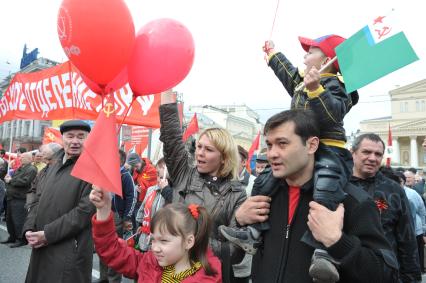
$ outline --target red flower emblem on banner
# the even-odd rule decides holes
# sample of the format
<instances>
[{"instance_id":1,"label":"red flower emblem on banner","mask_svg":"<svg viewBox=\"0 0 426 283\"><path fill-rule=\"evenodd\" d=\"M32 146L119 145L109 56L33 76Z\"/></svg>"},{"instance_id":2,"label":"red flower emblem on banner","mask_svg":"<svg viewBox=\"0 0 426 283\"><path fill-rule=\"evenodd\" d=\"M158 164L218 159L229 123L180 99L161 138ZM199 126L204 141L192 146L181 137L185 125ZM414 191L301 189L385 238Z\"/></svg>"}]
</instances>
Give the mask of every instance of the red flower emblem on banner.
<instances>
[{"instance_id":1,"label":"red flower emblem on banner","mask_svg":"<svg viewBox=\"0 0 426 283\"><path fill-rule=\"evenodd\" d=\"M380 212L381 213L389 207L386 201L382 199L377 199L379 200L375 200L376 205Z\"/></svg>"}]
</instances>

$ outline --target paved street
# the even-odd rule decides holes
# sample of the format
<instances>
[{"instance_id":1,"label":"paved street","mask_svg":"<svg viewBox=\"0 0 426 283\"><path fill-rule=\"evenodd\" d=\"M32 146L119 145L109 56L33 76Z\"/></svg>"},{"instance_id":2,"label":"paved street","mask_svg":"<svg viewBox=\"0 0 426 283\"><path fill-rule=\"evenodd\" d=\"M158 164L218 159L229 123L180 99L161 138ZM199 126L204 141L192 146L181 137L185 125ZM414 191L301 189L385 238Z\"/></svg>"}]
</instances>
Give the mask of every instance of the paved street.
<instances>
[{"instance_id":1,"label":"paved street","mask_svg":"<svg viewBox=\"0 0 426 283\"><path fill-rule=\"evenodd\" d=\"M31 250L29 246L26 246L12 249L5 245L0 245L0 283L15 283L24 282L27 269L29 261ZM92 274L92 279L99 279L99 260L96 254L94 254L94 258ZM8 236L5 224L4 222L0 222L0 241L5 240ZM126 283L131 283L134 281L127 279L125 279L121 282ZM422 283L426 283L426 276L424 276Z\"/></svg>"},{"instance_id":2,"label":"paved street","mask_svg":"<svg viewBox=\"0 0 426 283\"><path fill-rule=\"evenodd\" d=\"M28 246L21 247L12 249L5 245L0 244L0 283L17 283L24 282L27 269L31 252L31 248ZM99 260L96 254L94 254L94 258L92 274L92 279L99 279ZM1 221L0 226L0 241L6 240L8 236L5 223ZM134 280L125 279L121 282L126 283L130 283Z\"/></svg>"}]
</instances>

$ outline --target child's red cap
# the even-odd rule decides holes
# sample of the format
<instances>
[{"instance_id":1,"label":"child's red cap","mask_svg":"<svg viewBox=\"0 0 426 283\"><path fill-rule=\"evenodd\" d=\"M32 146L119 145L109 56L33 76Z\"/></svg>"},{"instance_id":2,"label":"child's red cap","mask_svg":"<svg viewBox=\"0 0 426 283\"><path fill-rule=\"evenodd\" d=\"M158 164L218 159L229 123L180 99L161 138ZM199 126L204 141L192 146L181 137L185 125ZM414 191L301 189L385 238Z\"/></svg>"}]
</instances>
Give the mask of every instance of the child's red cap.
<instances>
[{"instance_id":1,"label":"child's red cap","mask_svg":"<svg viewBox=\"0 0 426 283\"><path fill-rule=\"evenodd\" d=\"M328 57L332 58L336 57L335 48L344 41L346 40L342 37L337 35L327 35L316 39L311 39L299 36L299 40L301 44L303 49L307 52L308 52L310 47L317 47ZM337 59L333 64L338 69L336 70L340 70Z\"/></svg>"}]
</instances>

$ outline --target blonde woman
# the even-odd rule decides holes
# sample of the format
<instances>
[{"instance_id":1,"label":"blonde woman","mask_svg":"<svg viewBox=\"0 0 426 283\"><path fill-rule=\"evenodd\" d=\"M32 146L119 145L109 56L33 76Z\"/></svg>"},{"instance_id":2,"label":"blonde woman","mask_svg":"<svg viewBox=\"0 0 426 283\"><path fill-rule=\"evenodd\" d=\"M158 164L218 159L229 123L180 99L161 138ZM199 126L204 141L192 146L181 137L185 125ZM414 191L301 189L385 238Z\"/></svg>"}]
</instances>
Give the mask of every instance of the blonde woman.
<instances>
[{"instance_id":1,"label":"blonde woman","mask_svg":"<svg viewBox=\"0 0 426 283\"><path fill-rule=\"evenodd\" d=\"M219 225L236 226L234 214L237 209L246 198L245 189L238 180L238 166L239 160L237 146L227 130L218 128L210 128L202 132L196 144L195 157L195 167L190 165L188 159L188 153L184 146L178 113L175 94L167 92L162 94L160 110L161 134L160 139L164 144L164 157L173 185L173 202L179 202L187 204L194 203L205 207L212 218L213 226L210 243L215 255L219 257L222 263L222 270L223 282L248 282L247 278L241 279L234 276L232 265L240 262L244 255L243 250L237 250L219 234L218 229Z\"/></svg>"}]
</instances>

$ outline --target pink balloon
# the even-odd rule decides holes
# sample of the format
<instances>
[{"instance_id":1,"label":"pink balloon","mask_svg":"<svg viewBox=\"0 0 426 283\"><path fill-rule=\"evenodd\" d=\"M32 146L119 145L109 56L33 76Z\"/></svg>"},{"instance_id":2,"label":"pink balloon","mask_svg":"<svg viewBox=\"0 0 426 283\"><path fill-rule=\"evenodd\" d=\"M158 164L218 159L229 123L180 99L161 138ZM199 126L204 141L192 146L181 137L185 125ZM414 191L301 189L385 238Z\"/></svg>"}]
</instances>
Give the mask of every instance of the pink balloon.
<instances>
[{"instance_id":1,"label":"pink balloon","mask_svg":"<svg viewBox=\"0 0 426 283\"><path fill-rule=\"evenodd\" d=\"M176 20L170 19L157 19L143 26L137 34L135 46L128 66L129 83L135 95L145 95L159 93L174 87L182 81L188 74L193 64L194 58L194 42L191 34L185 26Z\"/></svg>"},{"instance_id":2,"label":"pink balloon","mask_svg":"<svg viewBox=\"0 0 426 283\"><path fill-rule=\"evenodd\" d=\"M126 66L131 56L135 39L135 30L132 18L128 8L123 0L63 0L58 13L57 30L62 47L64 51L72 63L83 73L94 82L100 85L106 85L117 76L122 69Z\"/></svg>"},{"instance_id":3,"label":"pink balloon","mask_svg":"<svg viewBox=\"0 0 426 283\"><path fill-rule=\"evenodd\" d=\"M111 82L106 85L105 90L105 94L115 91L123 87L127 84L128 80L128 76L127 67L125 67ZM91 80L81 72L80 71L80 76L81 76L85 84L95 93L99 95L103 95L103 91L100 85Z\"/></svg>"}]
</instances>

